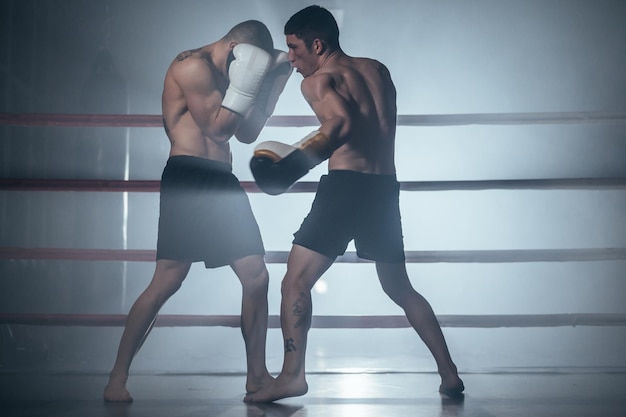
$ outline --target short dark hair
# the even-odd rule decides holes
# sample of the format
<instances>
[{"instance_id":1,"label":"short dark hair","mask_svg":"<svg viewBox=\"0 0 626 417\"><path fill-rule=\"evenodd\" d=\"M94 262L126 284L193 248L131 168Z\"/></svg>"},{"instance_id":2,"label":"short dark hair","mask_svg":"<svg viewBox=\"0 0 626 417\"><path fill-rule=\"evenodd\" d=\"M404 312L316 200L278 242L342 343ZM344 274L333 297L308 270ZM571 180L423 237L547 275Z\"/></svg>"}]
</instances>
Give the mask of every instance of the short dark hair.
<instances>
[{"instance_id":1,"label":"short dark hair","mask_svg":"<svg viewBox=\"0 0 626 417\"><path fill-rule=\"evenodd\" d=\"M240 23L231 28L228 33L224 37L225 40L232 40L241 43L248 43L259 47L271 53L273 52L273 41L269 30L265 24L257 20L249 20Z\"/></svg>"},{"instance_id":2,"label":"short dark hair","mask_svg":"<svg viewBox=\"0 0 626 417\"><path fill-rule=\"evenodd\" d=\"M306 47L310 48L315 39L319 39L325 43L330 49L339 49L339 29L336 20L330 11L318 5L313 5L303 9L296 13L289 19L285 25L284 30L284 35L294 35L299 39L303 40Z\"/></svg>"}]
</instances>

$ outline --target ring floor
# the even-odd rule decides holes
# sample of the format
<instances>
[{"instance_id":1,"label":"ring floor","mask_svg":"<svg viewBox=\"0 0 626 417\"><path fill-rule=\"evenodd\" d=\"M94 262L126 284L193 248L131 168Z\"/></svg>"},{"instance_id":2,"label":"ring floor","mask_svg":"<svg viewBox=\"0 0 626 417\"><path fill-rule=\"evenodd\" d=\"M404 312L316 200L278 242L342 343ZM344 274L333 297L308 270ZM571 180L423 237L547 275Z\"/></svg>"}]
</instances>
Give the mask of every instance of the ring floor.
<instances>
[{"instance_id":1,"label":"ring floor","mask_svg":"<svg viewBox=\"0 0 626 417\"><path fill-rule=\"evenodd\" d=\"M621 370L600 369L599 370L537 370L490 373L475 372L462 375L466 386L465 397L460 400L452 400L438 394L438 376L433 373L365 372L337 373L320 373L308 375L309 391L305 396L285 399L272 404L246 404L242 401L245 376L241 374L132 374L128 386L135 401L130 404L107 404L102 399L102 391L107 379L105 374L0 371L0 417L139 417L414 417L418 416L437 417L596 417L626 417L626 372Z\"/></svg>"}]
</instances>

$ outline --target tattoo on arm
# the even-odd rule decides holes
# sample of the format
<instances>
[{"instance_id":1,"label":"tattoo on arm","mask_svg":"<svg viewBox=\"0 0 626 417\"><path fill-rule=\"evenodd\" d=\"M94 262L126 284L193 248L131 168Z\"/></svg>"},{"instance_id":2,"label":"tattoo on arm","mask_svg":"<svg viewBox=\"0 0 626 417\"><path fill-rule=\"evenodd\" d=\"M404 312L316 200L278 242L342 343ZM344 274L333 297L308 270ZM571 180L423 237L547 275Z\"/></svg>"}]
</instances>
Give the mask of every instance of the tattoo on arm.
<instances>
[{"instance_id":1,"label":"tattoo on arm","mask_svg":"<svg viewBox=\"0 0 626 417\"><path fill-rule=\"evenodd\" d=\"M176 56L176 61L180 62L186 59L191 56L194 52L198 51L201 48L196 48L198 49L189 50L182 52Z\"/></svg>"}]
</instances>

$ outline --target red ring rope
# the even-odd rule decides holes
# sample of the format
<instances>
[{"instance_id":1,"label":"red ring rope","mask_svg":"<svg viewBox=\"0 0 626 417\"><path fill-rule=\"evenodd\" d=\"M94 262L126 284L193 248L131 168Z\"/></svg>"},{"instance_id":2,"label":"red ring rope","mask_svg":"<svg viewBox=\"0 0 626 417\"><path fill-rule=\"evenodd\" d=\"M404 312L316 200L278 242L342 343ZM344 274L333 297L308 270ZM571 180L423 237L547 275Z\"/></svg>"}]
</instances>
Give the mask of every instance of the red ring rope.
<instances>
[{"instance_id":1,"label":"red ring rope","mask_svg":"<svg viewBox=\"0 0 626 417\"><path fill-rule=\"evenodd\" d=\"M580 262L626 260L626 248L592 248L588 249L558 249L506 250L441 251L406 251L406 263L434 263L438 262L453 263L514 263L537 262ZM156 258L156 250L120 249L88 249L0 247L0 259L25 260L68 260L153 262ZM265 258L266 263L272 264L287 263L288 251L267 251ZM336 263L370 263L370 261L359 258L354 252L349 252L337 258Z\"/></svg>"},{"instance_id":2,"label":"red ring rope","mask_svg":"<svg viewBox=\"0 0 626 417\"><path fill-rule=\"evenodd\" d=\"M441 327L485 328L518 327L621 326L626 325L626 314L582 313L580 314L547 314L527 315L523 314L507 315L437 315ZM59 326L121 327L125 325L126 315L118 314L15 314L0 313L0 324ZM329 329L346 328L352 329L393 328L407 328L412 327L405 316L312 316L312 327ZM240 326L240 315L159 315L155 323L155 327L188 327L203 326L212 327L219 326L236 328ZM280 316L270 315L268 324L269 328L280 329Z\"/></svg>"},{"instance_id":3,"label":"red ring rope","mask_svg":"<svg viewBox=\"0 0 626 417\"><path fill-rule=\"evenodd\" d=\"M464 181L404 181L400 183L402 191L435 191L458 190L544 190L557 189L562 190L569 189L573 190L590 189L626 189L626 178L565 178L561 179L490 180ZM160 180L97 180L63 179L26 179L6 178L0 180L0 190L19 191L76 191L115 192L159 192ZM286 192L291 193L302 193L315 192L317 188L317 182L303 182L297 183ZM242 181L241 185L247 192L254 193L262 192L254 182Z\"/></svg>"},{"instance_id":4,"label":"red ring rope","mask_svg":"<svg viewBox=\"0 0 626 417\"><path fill-rule=\"evenodd\" d=\"M435 115L397 115L397 126L453 126L479 124L484 125L539 124L626 123L626 112L554 112L550 113L497 113L475 114ZM31 113L22 114L8 113L0 113L0 125L27 126L59 126L82 127L162 127L162 115L100 114L53 114ZM315 126L319 124L315 116L271 116L267 122L267 126L283 127L300 127Z\"/></svg>"}]
</instances>

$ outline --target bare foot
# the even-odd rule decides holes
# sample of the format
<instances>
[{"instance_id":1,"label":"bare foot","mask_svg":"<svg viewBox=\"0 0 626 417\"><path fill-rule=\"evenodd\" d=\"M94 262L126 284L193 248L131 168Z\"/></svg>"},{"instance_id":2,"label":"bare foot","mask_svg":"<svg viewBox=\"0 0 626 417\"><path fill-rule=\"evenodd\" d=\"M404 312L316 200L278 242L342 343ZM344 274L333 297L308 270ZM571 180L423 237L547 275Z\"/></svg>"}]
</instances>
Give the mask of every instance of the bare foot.
<instances>
[{"instance_id":1,"label":"bare foot","mask_svg":"<svg viewBox=\"0 0 626 417\"><path fill-rule=\"evenodd\" d=\"M285 398L299 396L306 394L308 390L308 386L304 377L300 378L292 379L285 377L279 376L268 385L255 393L249 394L243 400L248 403L256 403L271 402Z\"/></svg>"},{"instance_id":2,"label":"bare foot","mask_svg":"<svg viewBox=\"0 0 626 417\"><path fill-rule=\"evenodd\" d=\"M260 378L256 378L250 375L248 375L246 383L246 395L252 394L257 392L273 383L274 379L269 373Z\"/></svg>"},{"instance_id":3,"label":"bare foot","mask_svg":"<svg viewBox=\"0 0 626 417\"><path fill-rule=\"evenodd\" d=\"M248 412L247 417L253 417L250 413L249 409L253 409L259 413L257 417L272 417L270 416L279 417L286 417L300 415L305 415L296 413L304 407L301 405L293 405L277 403L256 403L254 404L248 404L247 408Z\"/></svg>"},{"instance_id":4,"label":"bare foot","mask_svg":"<svg viewBox=\"0 0 626 417\"><path fill-rule=\"evenodd\" d=\"M463 396L463 392L465 388L462 380L457 376L454 381L445 381L440 385L439 390L440 393L447 396L451 398L458 398Z\"/></svg>"},{"instance_id":5,"label":"bare foot","mask_svg":"<svg viewBox=\"0 0 626 417\"><path fill-rule=\"evenodd\" d=\"M111 376L107 385L104 390L103 397L105 401L110 402L132 402L133 400L130 394L126 388L127 377L115 377Z\"/></svg>"}]
</instances>

